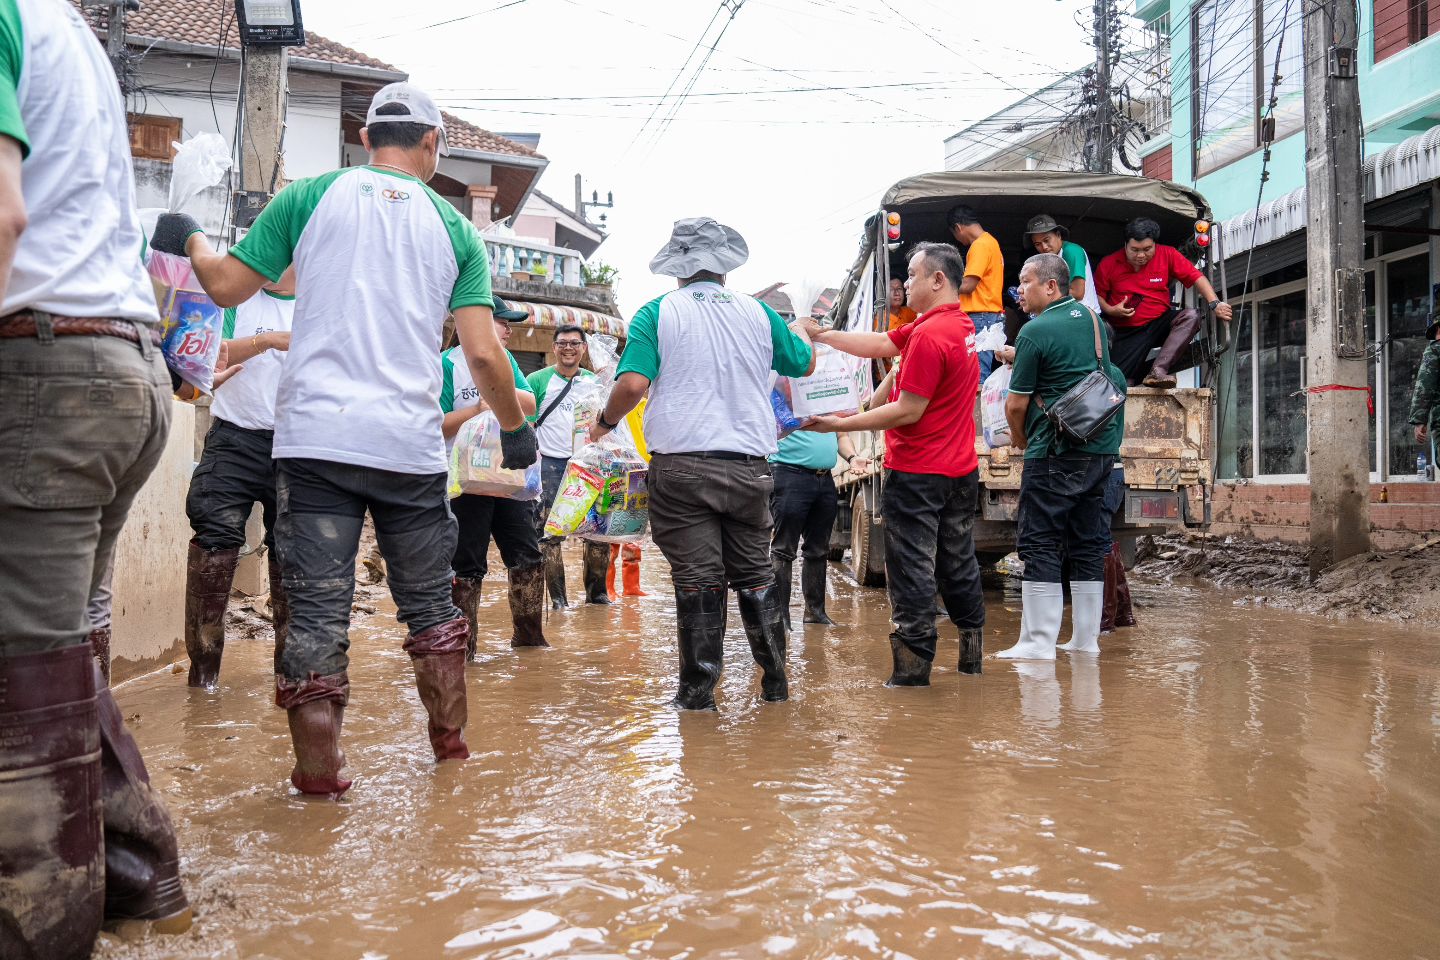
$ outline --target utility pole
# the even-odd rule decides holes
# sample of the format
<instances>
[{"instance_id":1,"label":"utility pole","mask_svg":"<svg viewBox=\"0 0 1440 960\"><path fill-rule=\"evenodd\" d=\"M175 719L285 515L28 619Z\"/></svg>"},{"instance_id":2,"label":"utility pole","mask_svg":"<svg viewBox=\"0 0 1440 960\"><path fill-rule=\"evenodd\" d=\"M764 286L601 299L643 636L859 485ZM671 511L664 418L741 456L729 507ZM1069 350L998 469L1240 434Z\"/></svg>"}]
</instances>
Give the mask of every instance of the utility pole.
<instances>
[{"instance_id":1,"label":"utility pole","mask_svg":"<svg viewBox=\"0 0 1440 960\"><path fill-rule=\"evenodd\" d=\"M242 128L241 163L241 188L248 193L274 194L284 177L281 151L284 127L288 64L288 46L245 46L243 62L243 101L245 112Z\"/></svg>"},{"instance_id":2,"label":"utility pole","mask_svg":"<svg viewBox=\"0 0 1440 960\"><path fill-rule=\"evenodd\" d=\"M1093 0L1093 30L1092 41L1096 52L1095 81L1095 96L1096 148L1091 166L1093 172L1110 173L1113 169L1114 137L1114 100L1111 86L1112 46L1111 27L1114 14L1114 0Z\"/></svg>"},{"instance_id":3,"label":"utility pole","mask_svg":"<svg viewBox=\"0 0 1440 960\"><path fill-rule=\"evenodd\" d=\"M1342 560L1370 549L1368 505L1370 447L1362 258L1364 201L1361 160L1361 117L1356 66L1357 13L1355 0L1326 0L1303 6L1308 285L1306 350L1311 578Z\"/></svg>"},{"instance_id":4,"label":"utility pole","mask_svg":"<svg viewBox=\"0 0 1440 960\"><path fill-rule=\"evenodd\" d=\"M126 51L125 47L126 27L125 22L127 12L139 11L139 0L84 0L82 8L104 7L106 14L106 53L116 75L123 97L128 95L129 89L126 65Z\"/></svg>"}]
</instances>

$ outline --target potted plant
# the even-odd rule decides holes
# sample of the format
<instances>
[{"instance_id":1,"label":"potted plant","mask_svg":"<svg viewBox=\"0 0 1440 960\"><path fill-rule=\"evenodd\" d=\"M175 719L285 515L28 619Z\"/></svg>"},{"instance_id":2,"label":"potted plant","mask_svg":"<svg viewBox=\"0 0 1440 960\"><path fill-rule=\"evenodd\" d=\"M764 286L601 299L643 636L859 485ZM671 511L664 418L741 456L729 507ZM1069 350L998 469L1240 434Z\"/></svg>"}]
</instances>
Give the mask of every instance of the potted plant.
<instances>
[{"instance_id":1,"label":"potted plant","mask_svg":"<svg viewBox=\"0 0 1440 960\"><path fill-rule=\"evenodd\" d=\"M532 279L536 280L540 282L545 282L548 276L548 271L545 265L537 262L533 264L530 272Z\"/></svg>"},{"instance_id":2,"label":"potted plant","mask_svg":"<svg viewBox=\"0 0 1440 960\"><path fill-rule=\"evenodd\" d=\"M618 269L612 265L598 261L593 264L588 263L582 264L582 278L586 287L593 289L610 289L618 277Z\"/></svg>"}]
</instances>

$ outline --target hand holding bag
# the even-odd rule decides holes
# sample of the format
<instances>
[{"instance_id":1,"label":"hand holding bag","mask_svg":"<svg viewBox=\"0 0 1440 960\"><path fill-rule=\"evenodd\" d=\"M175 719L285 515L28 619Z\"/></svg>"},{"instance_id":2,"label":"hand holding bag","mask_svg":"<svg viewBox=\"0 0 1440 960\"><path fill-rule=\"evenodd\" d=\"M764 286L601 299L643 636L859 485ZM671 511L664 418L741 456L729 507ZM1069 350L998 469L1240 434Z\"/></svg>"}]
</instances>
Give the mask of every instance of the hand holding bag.
<instances>
[{"instance_id":1,"label":"hand holding bag","mask_svg":"<svg viewBox=\"0 0 1440 960\"><path fill-rule=\"evenodd\" d=\"M1081 380L1048 406L1037 395L1036 399L1043 413L1053 426L1059 441L1057 447L1085 445L1098 436L1124 407L1126 396L1125 390L1116 386L1104 371L1104 358L1099 318L1092 310L1082 307L1091 315L1095 340L1096 369Z\"/></svg>"}]
</instances>

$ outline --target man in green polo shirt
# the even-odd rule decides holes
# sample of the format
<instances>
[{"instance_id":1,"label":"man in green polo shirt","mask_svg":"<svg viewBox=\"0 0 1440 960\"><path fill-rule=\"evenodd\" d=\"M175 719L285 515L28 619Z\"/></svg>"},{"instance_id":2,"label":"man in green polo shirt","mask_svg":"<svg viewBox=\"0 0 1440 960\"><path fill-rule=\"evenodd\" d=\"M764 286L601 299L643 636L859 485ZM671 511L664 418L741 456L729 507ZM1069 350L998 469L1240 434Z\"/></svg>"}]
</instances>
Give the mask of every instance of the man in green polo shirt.
<instances>
[{"instance_id":1,"label":"man in green polo shirt","mask_svg":"<svg viewBox=\"0 0 1440 960\"><path fill-rule=\"evenodd\" d=\"M1019 643L996 655L1003 659L1054 660L1063 612L1061 563L1068 558L1071 572L1072 640L1059 648L1074 653L1097 654L1104 599L1103 560L1109 549L1109 513L1104 508L1106 490L1124 432L1123 409L1092 442L1073 447L1058 435L1043 411L1096 369L1098 362L1122 397L1125 393L1125 379L1109 359L1108 345L1096 314L1067 294L1071 277L1065 261L1056 254L1039 254L1026 261L1020 273L1020 306L1035 317L1020 330L1006 410L1014 447L1024 451L1016 548L1024 564L1022 623Z\"/></svg>"}]
</instances>

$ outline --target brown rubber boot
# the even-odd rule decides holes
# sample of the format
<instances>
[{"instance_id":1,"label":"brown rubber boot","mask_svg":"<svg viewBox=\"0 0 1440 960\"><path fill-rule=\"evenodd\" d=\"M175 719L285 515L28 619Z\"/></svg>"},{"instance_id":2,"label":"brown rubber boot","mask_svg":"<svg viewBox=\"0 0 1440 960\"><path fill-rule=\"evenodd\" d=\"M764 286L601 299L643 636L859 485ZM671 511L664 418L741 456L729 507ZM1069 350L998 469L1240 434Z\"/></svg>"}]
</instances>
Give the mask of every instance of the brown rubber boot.
<instances>
[{"instance_id":1,"label":"brown rubber boot","mask_svg":"<svg viewBox=\"0 0 1440 960\"><path fill-rule=\"evenodd\" d=\"M919 686L928 686L932 663L921 657L912 650L896 635L892 633L889 639L892 652L893 667L892 675L886 683L886 687Z\"/></svg>"},{"instance_id":2,"label":"brown rubber boot","mask_svg":"<svg viewBox=\"0 0 1440 960\"><path fill-rule=\"evenodd\" d=\"M542 627L545 586L545 569L543 563L529 567L507 571L509 582L509 601L513 626L512 647L548 647Z\"/></svg>"},{"instance_id":3,"label":"brown rubber boot","mask_svg":"<svg viewBox=\"0 0 1440 960\"><path fill-rule=\"evenodd\" d=\"M180 934L188 931L194 917L181 883L178 848L172 821L162 799L152 788L139 748L125 727L118 706L108 688L99 690L97 700L101 748L101 777L104 825L105 892L104 922L106 929L138 933Z\"/></svg>"},{"instance_id":4,"label":"brown rubber boot","mask_svg":"<svg viewBox=\"0 0 1440 960\"><path fill-rule=\"evenodd\" d=\"M344 754L339 745L339 737L349 693L348 674L341 672L333 675L310 674L306 680L296 682L277 674L275 704L286 710L296 760L291 775L292 785L301 793L338 799L354 782L346 775Z\"/></svg>"},{"instance_id":5,"label":"brown rubber boot","mask_svg":"<svg viewBox=\"0 0 1440 960\"><path fill-rule=\"evenodd\" d=\"M428 732L437 761L468 759L470 755L462 732L467 719L464 655L467 625L464 618L455 618L432 626L409 636L403 647L411 656L420 697L428 713Z\"/></svg>"},{"instance_id":6,"label":"brown rubber boot","mask_svg":"<svg viewBox=\"0 0 1440 960\"><path fill-rule=\"evenodd\" d=\"M1142 386L1173 390L1177 382L1171 371L1181 357L1188 352L1190 345L1199 327L1200 319L1198 312L1193 310L1184 310L1177 312L1172 322L1171 331L1164 342L1150 372L1142 382Z\"/></svg>"},{"instance_id":7,"label":"brown rubber boot","mask_svg":"<svg viewBox=\"0 0 1440 960\"><path fill-rule=\"evenodd\" d=\"M978 628L960 630L960 652L958 666L958 672L969 675L978 675L982 673L983 650L983 628Z\"/></svg>"},{"instance_id":8,"label":"brown rubber boot","mask_svg":"<svg viewBox=\"0 0 1440 960\"><path fill-rule=\"evenodd\" d=\"M213 689L218 682L224 643L225 612L239 556L239 548L207 550L192 541L189 546L186 579L185 616L185 645L191 662L188 679L188 686Z\"/></svg>"},{"instance_id":9,"label":"brown rubber boot","mask_svg":"<svg viewBox=\"0 0 1440 960\"><path fill-rule=\"evenodd\" d=\"M606 572L609 568L610 558L610 544L585 541L583 551L583 579L586 596L586 603L593 604L607 605L612 602L606 588Z\"/></svg>"},{"instance_id":10,"label":"brown rubber boot","mask_svg":"<svg viewBox=\"0 0 1440 960\"><path fill-rule=\"evenodd\" d=\"M274 637L274 673L278 676L281 672L281 663L288 637L290 611L288 593L284 585L279 562L272 547L269 552L268 561L269 588L270 592L269 602L272 615L272 626Z\"/></svg>"},{"instance_id":11,"label":"brown rubber boot","mask_svg":"<svg viewBox=\"0 0 1440 960\"><path fill-rule=\"evenodd\" d=\"M76 960L88 959L101 926L104 904L104 856L102 836L100 754L96 698L96 670L88 643L55 650L0 658L0 802L5 827L0 828L0 957Z\"/></svg>"},{"instance_id":12,"label":"brown rubber boot","mask_svg":"<svg viewBox=\"0 0 1440 960\"><path fill-rule=\"evenodd\" d=\"M546 587L550 598L551 610L562 610L568 607L565 572L560 540L545 540L540 543L545 570Z\"/></svg>"},{"instance_id":13,"label":"brown rubber boot","mask_svg":"<svg viewBox=\"0 0 1440 960\"><path fill-rule=\"evenodd\" d=\"M112 628L105 627L91 630L87 638L106 685L108 686L111 674L111 654Z\"/></svg>"},{"instance_id":14,"label":"brown rubber boot","mask_svg":"<svg viewBox=\"0 0 1440 960\"><path fill-rule=\"evenodd\" d=\"M637 544L626 543L620 546L623 571L623 595L627 597L644 597L649 595L641 587L640 579L641 569L641 547Z\"/></svg>"},{"instance_id":15,"label":"brown rubber boot","mask_svg":"<svg viewBox=\"0 0 1440 960\"><path fill-rule=\"evenodd\" d=\"M478 604L482 591L483 581L477 578L465 578L457 577L452 580L452 601L466 620L468 630L466 642L466 662L475 662L478 646Z\"/></svg>"}]
</instances>

